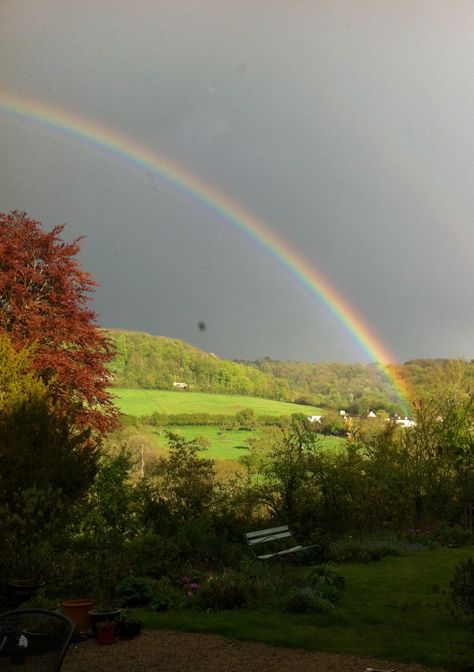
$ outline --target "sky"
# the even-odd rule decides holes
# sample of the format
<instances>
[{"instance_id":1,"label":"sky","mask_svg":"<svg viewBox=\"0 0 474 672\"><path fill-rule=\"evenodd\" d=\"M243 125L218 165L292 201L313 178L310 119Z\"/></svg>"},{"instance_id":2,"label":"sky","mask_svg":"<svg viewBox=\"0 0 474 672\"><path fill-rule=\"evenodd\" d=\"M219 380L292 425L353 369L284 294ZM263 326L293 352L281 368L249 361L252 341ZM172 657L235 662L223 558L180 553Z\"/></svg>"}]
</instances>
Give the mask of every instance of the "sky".
<instances>
[{"instance_id":1,"label":"sky","mask_svg":"<svg viewBox=\"0 0 474 672\"><path fill-rule=\"evenodd\" d=\"M396 362L422 357L474 357L474 134L474 7L470 1L354 0L168 0L0 0L0 211L23 210L48 229L64 222L66 239L85 235L80 261L99 283L93 306L101 325L176 337L222 357L243 359L272 358L305 361L371 362L375 354L318 294L287 268L285 251L291 247L294 256L344 300L372 338ZM101 151L92 144L6 111L1 96L14 96L73 118L79 126L92 123L167 161L208 190L201 199L167 177ZM209 192L230 203L278 241L280 258L209 204Z\"/></svg>"}]
</instances>

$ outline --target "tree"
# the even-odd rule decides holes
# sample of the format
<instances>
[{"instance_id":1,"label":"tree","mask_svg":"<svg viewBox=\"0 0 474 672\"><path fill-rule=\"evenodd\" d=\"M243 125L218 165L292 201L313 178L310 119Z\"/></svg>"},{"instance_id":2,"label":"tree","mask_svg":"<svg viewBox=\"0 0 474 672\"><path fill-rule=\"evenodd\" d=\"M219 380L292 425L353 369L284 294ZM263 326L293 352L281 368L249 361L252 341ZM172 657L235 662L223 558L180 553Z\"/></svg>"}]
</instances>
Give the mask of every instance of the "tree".
<instances>
[{"instance_id":1,"label":"tree","mask_svg":"<svg viewBox=\"0 0 474 672\"><path fill-rule=\"evenodd\" d=\"M48 540L57 533L62 532L71 515L73 504L82 498L92 483L97 469L97 450L90 441L90 430L73 428L67 412L50 398L48 385L35 377L31 370L30 354L28 350L17 352L7 337L0 335L0 465L0 535L5 552L4 559L16 572L27 574L29 578L37 578L36 573L45 570L51 559L48 553Z\"/></svg>"},{"instance_id":2,"label":"tree","mask_svg":"<svg viewBox=\"0 0 474 672\"><path fill-rule=\"evenodd\" d=\"M311 475L314 459L319 450L321 440L303 415L293 414L289 423L273 428L259 439L249 441L251 456L244 462L250 468L256 468L260 475L260 481L256 481L256 487L259 491L261 499L275 515L291 524L297 523L301 518L300 513L306 502L312 499L311 495L307 496L312 486Z\"/></svg>"},{"instance_id":3,"label":"tree","mask_svg":"<svg viewBox=\"0 0 474 672\"><path fill-rule=\"evenodd\" d=\"M112 404L112 395L107 391L110 375L105 365L114 357L109 340L96 324L96 315L88 306L90 296L97 284L89 274L83 270L75 257L79 253L82 237L67 243L61 239L64 225L55 226L50 232L43 231L40 224L22 212L13 211L9 214L0 213L0 333L7 333L17 350L34 343L32 365L33 369L48 386L49 392L61 405L75 411L75 423L79 426L89 426L103 434L117 425L117 412Z\"/></svg>"}]
</instances>

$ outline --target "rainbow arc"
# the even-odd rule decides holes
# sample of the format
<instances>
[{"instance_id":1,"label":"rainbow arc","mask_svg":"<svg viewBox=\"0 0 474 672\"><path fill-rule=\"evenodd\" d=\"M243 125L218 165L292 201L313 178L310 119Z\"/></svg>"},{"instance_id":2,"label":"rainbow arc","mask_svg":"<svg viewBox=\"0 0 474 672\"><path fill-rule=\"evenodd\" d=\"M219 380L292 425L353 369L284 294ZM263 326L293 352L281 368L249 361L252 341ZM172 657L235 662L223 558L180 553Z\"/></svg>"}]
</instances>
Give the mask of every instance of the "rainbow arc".
<instances>
[{"instance_id":1,"label":"rainbow arc","mask_svg":"<svg viewBox=\"0 0 474 672\"><path fill-rule=\"evenodd\" d=\"M178 192L212 212L271 257L284 269L312 296L322 303L366 355L378 365L393 388L401 404L407 413L409 406L409 391L404 380L389 366L394 360L385 346L350 304L314 266L308 262L300 252L261 219L214 187L158 151L149 149L132 138L95 121L33 99L21 97L4 90L0 90L0 113L85 145L134 169L164 181Z\"/></svg>"}]
</instances>

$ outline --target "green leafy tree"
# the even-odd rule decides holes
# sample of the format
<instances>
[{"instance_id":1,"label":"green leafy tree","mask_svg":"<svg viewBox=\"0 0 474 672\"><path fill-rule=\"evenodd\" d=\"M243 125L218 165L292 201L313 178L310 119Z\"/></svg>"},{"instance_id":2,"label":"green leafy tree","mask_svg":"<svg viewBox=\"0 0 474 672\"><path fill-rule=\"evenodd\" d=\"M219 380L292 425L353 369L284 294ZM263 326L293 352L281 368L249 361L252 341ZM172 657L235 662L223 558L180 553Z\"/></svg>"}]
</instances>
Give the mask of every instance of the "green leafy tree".
<instances>
[{"instance_id":1,"label":"green leafy tree","mask_svg":"<svg viewBox=\"0 0 474 672\"><path fill-rule=\"evenodd\" d=\"M153 475L156 479L158 491L167 504L172 515L178 520L188 520L208 515L211 509L216 488L216 478L213 460L200 457L198 453L207 447L207 441L201 437L188 441L178 434L173 432L167 432L169 444L169 456L159 459L154 468Z\"/></svg>"},{"instance_id":2,"label":"green leafy tree","mask_svg":"<svg viewBox=\"0 0 474 672\"><path fill-rule=\"evenodd\" d=\"M0 484L0 529L3 544L8 550L5 556L31 574L35 558L41 556L40 549L53 534L59 532L69 521L73 504L83 497L94 478L97 467L97 448L90 442L90 431L73 428L73 420L57 402L52 400L48 385L36 378L31 369L31 354L28 350L17 352L6 336L0 336Z\"/></svg>"},{"instance_id":3,"label":"green leafy tree","mask_svg":"<svg viewBox=\"0 0 474 672\"><path fill-rule=\"evenodd\" d=\"M258 453L259 457L256 465L261 477L257 485L262 500L269 508L272 513L282 520L292 523L297 521L306 505L311 499L311 487L312 461L319 448L320 440L317 434L304 416L293 415L289 422L278 427L273 428L271 433L264 434L264 438L250 443L251 453ZM271 445L269 450L262 450L262 446L270 441Z\"/></svg>"}]
</instances>

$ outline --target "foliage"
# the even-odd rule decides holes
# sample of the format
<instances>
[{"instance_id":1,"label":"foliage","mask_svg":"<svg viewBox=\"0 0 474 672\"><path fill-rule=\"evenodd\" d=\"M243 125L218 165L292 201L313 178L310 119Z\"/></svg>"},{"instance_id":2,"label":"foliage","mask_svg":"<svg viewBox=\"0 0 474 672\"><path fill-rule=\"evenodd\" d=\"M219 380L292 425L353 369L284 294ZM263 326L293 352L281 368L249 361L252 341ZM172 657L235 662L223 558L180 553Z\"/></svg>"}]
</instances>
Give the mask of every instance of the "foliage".
<instances>
[{"instance_id":1,"label":"foliage","mask_svg":"<svg viewBox=\"0 0 474 672\"><path fill-rule=\"evenodd\" d=\"M144 605L149 604L153 597L155 587L152 580L146 578L133 576L130 576L123 579L115 589L115 593L121 604L128 607Z\"/></svg>"},{"instance_id":2,"label":"foliage","mask_svg":"<svg viewBox=\"0 0 474 672\"><path fill-rule=\"evenodd\" d=\"M153 475L156 480L161 496L165 501L171 513L176 519L187 520L205 516L211 505L214 492L216 487L214 467L213 461L199 457L197 453L203 449L203 443L197 439L187 441L178 434L168 431L169 451L169 456L165 458L160 458L153 470Z\"/></svg>"},{"instance_id":3,"label":"foliage","mask_svg":"<svg viewBox=\"0 0 474 672\"><path fill-rule=\"evenodd\" d=\"M400 547L395 544L380 542L365 542L351 538L339 540L331 545L327 555L332 561L337 563L352 562L358 562L367 563L380 560L385 557L402 555Z\"/></svg>"},{"instance_id":4,"label":"foliage","mask_svg":"<svg viewBox=\"0 0 474 672\"><path fill-rule=\"evenodd\" d=\"M120 387L138 387L148 389L173 390L173 382L186 382L187 390L218 393L247 395L275 399L291 399L292 395L287 381L279 380L258 371L254 368L219 358L213 354L206 353L179 340L137 332L111 330L107 332L114 345L116 353L109 367L114 376L115 384Z\"/></svg>"},{"instance_id":5,"label":"foliage","mask_svg":"<svg viewBox=\"0 0 474 672\"><path fill-rule=\"evenodd\" d=\"M84 496L97 471L97 451L89 441L89 431L71 429L73 423L67 412L51 399L49 386L35 377L30 368L30 351L16 352L6 336L0 336L0 460L2 467L0 474L0 529L6 557L12 570L22 574L24 578L35 579L44 573L50 562L52 539L61 531L71 518L73 505Z\"/></svg>"},{"instance_id":6,"label":"foliage","mask_svg":"<svg viewBox=\"0 0 474 672\"><path fill-rule=\"evenodd\" d=\"M102 434L116 426L117 412L111 402L111 395L107 390L109 376L106 367L112 356L109 338L95 325L95 314L86 304L97 283L80 266L75 258L80 250L81 237L68 244L60 238L65 226L56 226L49 232L42 231L40 223L17 211L8 214L0 213L0 333L8 334L17 350L34 343L31 362L32 369L48 384L50 393L63 409L74 410L74 421L77 426L90 426Z\"/></svg>"},{"instance_id":7,"label":"foliage","mask_svg":"<svg viewBox=\"0 0 474 672\"><path fill-rule=\"evenodd\" d=\"M282 610L294 613L310 613L308 612L324 613L334 608L333 602L321 596L318 591L310 587L302 587L298 586L291 589L283 601Z\"/></svg>"},{"instance_id":8,"label":"foliage","mask_svg":"<svg viewBox=\"0 0 474 672\"><path fill-rule=\"evenodd\" d=\"M260 584L235 571L227 571L225 572L211 575L201 584L196 592L193 602L194 605L201 609L224 610L240 609L246 606L253 604L258 600L261 589Z\"/></svg>"},{"instance_id":9,"label":"foliage","mask_svg":"<svg viewBox=\"0 0 474 672\"><path fill-rule=\"evenodd\" d=\"M319 438L304 416L293 415L289 422L266 433L261 438L249 441L250 457L241 459L251 471L256 471L260 476L255 485L260 499L279 519L293 523L298 519L306 506L311 488L311 468L312 461L319 448Z\"/></svg>"},{"instance_id":10,"label":"foliage","mask_svg":"<svg viewBox=\"0 0 474 672\"><path fill-rule=\"evenodd\" d=\"M451 597L456 608L467 616L471 623L474 631L474 559L471 557L459 563L454 569L453 577L450 582Z\"/></svg>"}]
</instances>

